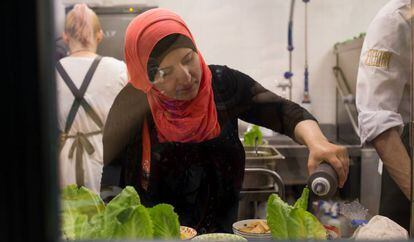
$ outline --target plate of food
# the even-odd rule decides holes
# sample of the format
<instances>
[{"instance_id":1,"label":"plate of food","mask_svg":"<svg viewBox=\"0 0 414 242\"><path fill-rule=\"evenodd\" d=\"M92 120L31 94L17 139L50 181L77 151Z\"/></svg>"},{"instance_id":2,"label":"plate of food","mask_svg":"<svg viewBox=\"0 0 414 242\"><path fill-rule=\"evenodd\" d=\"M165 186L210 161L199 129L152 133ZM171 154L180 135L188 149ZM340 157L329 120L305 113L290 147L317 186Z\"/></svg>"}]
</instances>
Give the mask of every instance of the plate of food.
<instances>
[{"instance_id":1,"label":"plate of food","mask_svg":"<svg viewBox=\"0 0 414 242\"><path fill-rule=\"evenodd\" d=\"M189 240L193 238L197 235L197 231L194 229L190 227L184 226L180 226L180 239L183 240Z\"/></svg>"},{"instance_id":2,"label":"plate of food","mask_svg":"<svg viewBox=\"0 0 414 242\"><path fill-rule=\"evenodd\" d=\"M270 239L271 237L271 232L266 220L264 219L249 219L245 220L242 220L237 222L232 225L234 234L239 235L245 238L264 239Z\"/></svg>"},{"instance_id":3,"label":"plate of food","mask_svg":"<svg viewBox=\"0 0 414 242\"><path fill-rule=\"evenodd\" d=\"M205 234L194 237L191 241L207 241L222 242L226 241L227 242L247 242L247 239L246 239L241 236L235 234L223 233L213 233L209 234Z\"/></svg>"}]
</instances>

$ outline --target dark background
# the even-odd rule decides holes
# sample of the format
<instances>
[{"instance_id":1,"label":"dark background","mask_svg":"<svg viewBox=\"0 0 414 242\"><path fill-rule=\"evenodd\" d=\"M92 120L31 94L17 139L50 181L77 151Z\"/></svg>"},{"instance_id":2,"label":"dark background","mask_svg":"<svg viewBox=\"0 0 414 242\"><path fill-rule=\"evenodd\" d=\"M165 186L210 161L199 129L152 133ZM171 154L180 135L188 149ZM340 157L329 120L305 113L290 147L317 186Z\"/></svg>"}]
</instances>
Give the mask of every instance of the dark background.
<instances>
[{"instance_id":1,"label":"dark background","mask_svg":"<svg viewBox=\"0 0 414 242\"><path fill-rule=\"evenodd\" d=\"M2 211L1 218L1 241L58 241L58 224L57 154L57 129L53 55L54 51L53 32L53 10L52 1L42 0L30 1L2 1L1 14L3 28L1 32L3 60L1 65L4 70L1 80L3 97L2 107L2 118L6 120L3 132L3 143L1 161L2 165L1 204Z\"/></svg>"}]
</instances>

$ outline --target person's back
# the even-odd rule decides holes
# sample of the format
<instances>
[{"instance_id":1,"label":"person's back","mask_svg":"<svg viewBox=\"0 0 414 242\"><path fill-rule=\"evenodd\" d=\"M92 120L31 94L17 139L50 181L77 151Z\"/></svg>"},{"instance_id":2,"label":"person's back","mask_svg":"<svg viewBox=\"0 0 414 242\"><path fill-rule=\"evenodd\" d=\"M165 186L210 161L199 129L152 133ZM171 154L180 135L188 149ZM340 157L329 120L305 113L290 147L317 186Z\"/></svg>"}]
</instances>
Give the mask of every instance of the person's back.
<instances>
[{"instance_id":1,"label":"person's back","mask_svg":"<svg viewBox=\"0 0 414 242\"><path fill-rule=\"evenodd\" d=\"M71 184L83 185L99 193L103 162L102 128L114 99L118 93L127 82L126 66L123 62L111 57L101 57L96 54L97 47L103 36L96 14L84 4L77 4L71 12L67 15L63 37L70 50L70 55L60 60L57 65L57 79L58 115L59 128L62 133L62 145L60 153L60 183L62 187Z\"/></svg>"}]
</instances>

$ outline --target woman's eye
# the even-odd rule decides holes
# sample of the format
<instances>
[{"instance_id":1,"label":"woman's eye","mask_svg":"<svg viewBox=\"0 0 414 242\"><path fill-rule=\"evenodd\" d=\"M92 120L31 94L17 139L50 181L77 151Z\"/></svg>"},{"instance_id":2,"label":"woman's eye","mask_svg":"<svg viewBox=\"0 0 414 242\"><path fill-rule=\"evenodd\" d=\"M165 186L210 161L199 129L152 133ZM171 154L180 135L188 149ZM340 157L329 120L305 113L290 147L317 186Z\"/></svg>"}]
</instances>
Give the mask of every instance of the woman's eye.
<instances>
[{"instance_id":1,"label":"woman's eye","mask_svg":"<svg viewBox=\"0 0 414 242\"><path fill-rule=\"evenodd\" d=\"M187 55L184 60L184 64L186 64L190 63L193 59L193 53L191 53Z\"/></svg>"}]
</instances>

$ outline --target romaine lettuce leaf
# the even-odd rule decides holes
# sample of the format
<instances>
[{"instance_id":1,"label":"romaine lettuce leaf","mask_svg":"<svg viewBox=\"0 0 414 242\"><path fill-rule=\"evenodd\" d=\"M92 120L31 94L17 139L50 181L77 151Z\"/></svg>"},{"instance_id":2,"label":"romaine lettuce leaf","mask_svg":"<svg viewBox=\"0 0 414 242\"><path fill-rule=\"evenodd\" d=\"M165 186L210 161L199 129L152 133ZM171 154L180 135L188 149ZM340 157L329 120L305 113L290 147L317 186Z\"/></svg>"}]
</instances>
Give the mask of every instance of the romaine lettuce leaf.
<instances>
[{"instance_id":1,"label":"romaine lettuce leaf","mask_svg":"<svg viewBox=\"0 0 414 242\"><path fill-rule=\"evenodd\" d=\"M117 224L116 232L114 234L113 238L124 239L134 239L138 238L143 239L152 239L154 233L153 229L153 225L148 211L143 205L137 205L139 206L129 207L120 212L116 218L120 224Z\"/></svg>"},{"instance_id":2,"label":"romaine lettuce leaf","mask_svg":"<svg viewBox=\"0 0 414 242\"><path fill-rule=\"evenodd\" d=\"M279 196L275 194L271 194L268 200L267 207L267 222L271 230L272 237L276 239L284 240L289 238L288 229L287 218L289 215L291 209L290 206L283 202Z\"/></svg>"},{"instance_id":3,"label":"romaine lettuce leaf","mask_svg":"<svg viewBox=\"0 0 414 242\"><path fill-rule=\"evenodd\" d=\"M149 209L150 216L153 222L154 230L154 237L158 239L179 239L180 233L180 226L178 218L178 215L174 212L174 208L170 205L166 204L159 204Z\"/></svg>"},{"instance_id":4,"label":"romaine lettuce leaf","mask_svg":"<svg viewBox=\"0 0 414 242\"><path fill-rule=\"evenodd\" d=\"M267 221L271 231L272 237L275 239L284 239L282 240L291 239L326 239L326 230L318 220L310 213L307 210L306 212L309 194L309 190L305 188L300 198L298 199L293 207L284 202L277 194L273 194L269 197L267 207Z\"/></svg>"},{"instance_id":5,"label":"romaine lettuce leaf","mask_svg":"<svg viewBox=\"0 0 414 242\"><path fill-rule=\"evenodd\" d=\"M140 239L165 238L179 238L179 227L178 216L171 205L165 204L161 204L151 208L146 208L140 204L140 200L139 196L133 187L128 186L110 202L106 206L98 195L84 187L79 188L75 185L71 185L64 188L61 193L62 201L62 214L61 212L63 238L71 240L80 239L80 240L97 239Z\"/></svg>"},{"instance_id":6,"label":"romaine lettuce leaf","mask_svg":"<svg viewBox=\"0 0 414 242\"><path fill-rule=\"evenodd\" d=\"M327 234L325 229L324 227L315 216L313 216L310 212L306 211L305 212L303 216L304 224L306 228L308 236L308 238L319 239L317 240L322 240L327 238Z\"/></svg>"},{"instance_id":7,"label":"romaine lettuce leaf","mask_svg":"<svg viewBox=\"0 0 414 242\"><path fill-rule=\"evenodd\" d=\"M140 205L140 199L138 194L132 186L127 186L115 197L107 204L105 212L111 216L115 216L121 211L128 207Z\"/></svg>"},{"instance_id":8,"label":"romaine lettuce leaf","mask_svg":"<svg viewBox=\"0 0 414 242\"><path fill-rule=\"evenodd\" d=\"M304 224L303 218L305 210L304 210L300 208L293 208L290 213L288 217L288 227L289 239L299 240L300 239L308 239L307 232L307 231Z\"/></svg>"},{"instance_id":9,"label":"romaine lettuce leaf","mask_svg":"<svg viewBox=\"0 0 414 242\"><path fill-rule=\"evenodd\" d=\"M102 200L99 196L88 189L84 187L79 188L75 185L69 185L63 189L61 194L62 214L62 232L65 238L70 239L81 239L85 236L89 238L92 231L90 228L91 227L88 221L94 216L101 214L105 210L105 206Z\"/></svg>"},{"instance_id":10,"label":"romaine lettuce leaf","mask_svg":"<svg viewBox=\"0 0 414 242\"><path fill-rule=\"evenodd\" d=\"M306 187L305 187L302 192L301 197L295 202L294 206L295 208L299 207L305 209L303 210L307 210L309 197L309 189Z\"/></svg>"},{"instance_id":11,"label":"romaine lettuce leaf","mask_svg":"<svg viewBox=\"0 0 414 242\"><path fill-rule=\"evenodd\" d=\"M250 146L254 146L255 144L255 140L257 137L257 145L261 145L262 143L262 133L260 130L259 126L255 125L254 124L251 128L244 133L244 141L243 139L244 145Z\"/></svg>"},{"instance_id":12,"label":"romaine lettuce leaf","mask_svg":"<svg viewBox=\"0 0 414 242\"><path fill-rule=\"evenodd\" d=\"M69 185L63 189L61 194L62 202L62 207L64 212L72 212L74 211L81 214L87 215L88 219L89 219L96 214L103 212L105 209L105 205L100 196L96 194L88 189L84 187L79 188L75 185Z\"/></svg>"}]
</instances>

